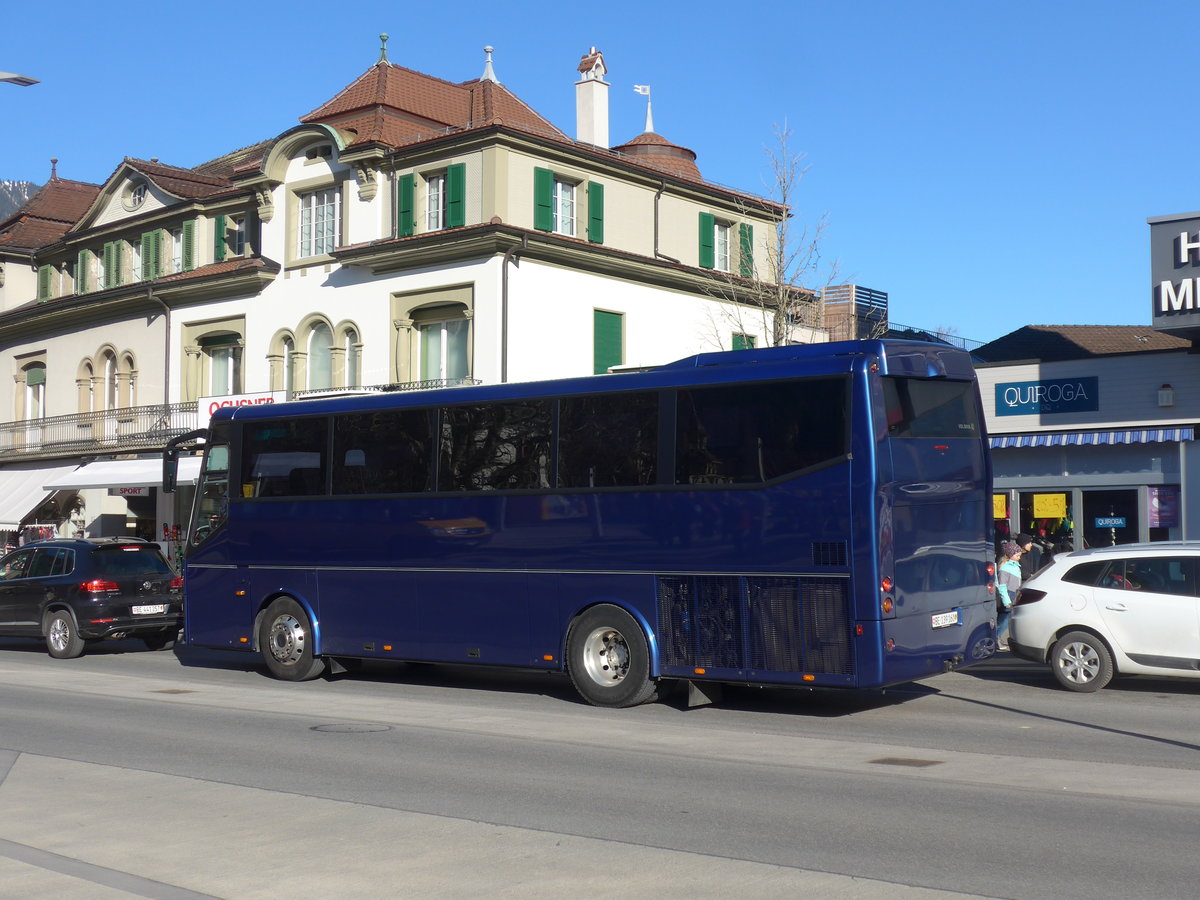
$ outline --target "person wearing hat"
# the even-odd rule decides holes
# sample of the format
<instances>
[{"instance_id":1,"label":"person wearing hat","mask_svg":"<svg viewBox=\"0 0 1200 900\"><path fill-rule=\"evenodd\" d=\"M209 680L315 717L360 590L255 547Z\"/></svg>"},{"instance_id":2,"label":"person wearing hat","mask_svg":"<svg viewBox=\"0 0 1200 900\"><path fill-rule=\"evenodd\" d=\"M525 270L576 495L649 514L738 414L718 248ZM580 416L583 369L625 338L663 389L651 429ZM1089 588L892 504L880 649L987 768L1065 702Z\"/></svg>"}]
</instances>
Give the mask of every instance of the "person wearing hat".
<instances>
[{"instance_id":1,"label":"person wearing hat","mask_svg":"<svg viewBox=\"0 0 1200 900\"><path fill-rule=\"evenodd\" d=\"M1019 533L1016 538L1016 542L1023 552L1020 561L1020 567L1022 575L1022 581L1026 581L1042 568L1042 549L1034 540L1032 536L1026 533Z\"/></svg>"},{"instance_id":2,"label":"person wearing hat","mask_svg":"<svg viewBox=\"0 0 1200 900\"><path fill-rule=\"evenodd\" d=\"M1002 542L1001 549L1002 560L997 570L996 579L997 626L996 630L998 650L1008 650L1007 639L1011 610L1022 582L1021 571L1021 558L1024 552L1017 542L1011 540Z\"/></svg>"}]
</instances>

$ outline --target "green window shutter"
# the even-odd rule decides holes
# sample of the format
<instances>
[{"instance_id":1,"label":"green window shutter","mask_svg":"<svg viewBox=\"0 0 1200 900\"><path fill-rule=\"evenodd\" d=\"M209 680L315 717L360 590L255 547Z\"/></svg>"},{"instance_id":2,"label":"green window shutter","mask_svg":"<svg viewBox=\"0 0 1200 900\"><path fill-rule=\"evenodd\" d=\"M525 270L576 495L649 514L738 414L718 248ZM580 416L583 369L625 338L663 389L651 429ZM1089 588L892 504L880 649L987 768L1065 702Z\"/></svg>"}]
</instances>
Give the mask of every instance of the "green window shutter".
<instances>
[{"instance_id":1,"label":"green window shutter","mask_svg":"<svg viewBox=\"0 0 1200 900\"><path fill-rule=\"evenodd\" d=\"M611 366L620 365L623 361L623 315L594 309L594 374L605 374Z\"/></svg>"},{"instance_id":2,"label":"green window shutter","mask_svg":"<svg viewBox=\"0 0 1200 900\"><path fill-rule=\"evenodd\" d=\"M124 241L112 241L114 266L112 268L113 275L112 286L119 286L123 283Z\"/></svg>"},{"instance_id":3,"label":"green window shutter","mask_svg":"<svg viewBox=\"0 0 1200 900\"><path fill-rule=\"evenodd\" d=\"M465 225L465 164L455 164L448 167L446 181L447 199L446 228L460 227Z\"/></svg>"},{"instance_id":4,"label":"green window shutter","mask_svg":"<svg viewBox=\"0 0 1200 900\"><path fill-rule=\"evenodd\" d=\"M141 234L141 270L140 274L141 280L152 280L157 277L158 272L157 231L153 231Z\"/></svg>"},{"instance_id":5,"label":"green window shutter","mask_svg":"<svg viewBox=\"0 0 1200 900\"><path fill-rule=\"evenodd\" d=\"M534 227L538 230L549 232L553 229L552 202L554 176L552 170L541 168L535 168L534 175Z\"/></svg>"},{"instance_id":6,"label":"green window shutter","mask_svg":"<svg viewBox=\"0 0 1200 900\"><path fill-rule=\"evenodd\" d=\"M117 279L116 242L105 242L103 249L104 275L104 280L103 289L113 288L118 283Z\"/></svg>"},{"instance_id":7,"label":"green window shutter","mask_svg":"<svg viewBox=\"0 0 1200 900\"><path fill-rule=\"evenodd\" d=\"M596 243L604 243L604 185L596 182L588 182L588 241Z\"/></svg>"},{"instance_id":8,"label":"green window shutter","mask_svg":"<svg viewBox=\"0 0 1200 900\"><path fill-rule=\"evenodd\" d=\"M222 214L215 217L214 226L214 235L213 256L216 263L224 260L226 256L226 216Z\"/></svg>"},{"instance_id":9,"label":"green window shutter","mask_svg":"<svg viewBox=\"0 0 1200 900\"><path fill-rule=\"evenodd\" d=\"M30 386L44 385L46 382L46 370L44 366L34 365L26 370L26 384Z\"/></svg>"},{"instance_id":10,"label":"green window shutter","mask_svg":"<svg viewBox=\"0 0 1200 900\"><path fill-rule=\"evenodd\" d=\"M401 176L398 180L397 211L397 236L403 237L413 235L415 228L414 200L415 194L415 176L411 174Z\"/></svg>"},{"instance_id":11,"label":"green window shutter","mask_svg":"<svg viewBox=\"0 0 1200 900\"><path fill-rule=\"evenodd\" d=\"M37 297L38 300L44 300L49 298L51 289L52 271L52 266L48 265L43 265L38 268Z\"/></svg>"},{"instance_id":12,"label":"green window shutter","mask_svg":"<svg viewBox=\"0 0 1200 900\"><path fill-rule=\"evenodd\" d=\"M739 274L745 278L752 278L754 274L753 243L753 226L747 223L740 223L739 228Z\"/></svg>"},{"instance_id":13,"label":"green window shutter","mask_svg":"<svg viewBox=\"0 0 1200 900\"><path fill-rule=\"evenodd\" d=\"M715 269L715 218L711 213L701 212L699 216L699 265L704 268Z\"/></svg>"},{"instance_id":14,"label":"green window shutter","mask_svg":"<svg viewBox=\"0 0 1200 900\"><path fill-rule=\"evenodd\" d=\"M752 335L738 333L734 333L732 337L732 350L738 350L753 349L756 345L756 338Z\"/></svg>"},{"instance_id":15,"label":"green window shutter","mask_svg":"<svg viewBox=\"0 0 1200 900\"><path fill-rule=\"evenodd\" d=\"M184 271L192 271L195 267L195 220L188 220L182 223L182 267Z\"/></svg>"},{"instance_id":16,"label":"green window shutter","mask_svg":"<svg viewBox=\"0 0 1200 900\"><path fill-rule=\"evenodd\" d=\"M80 294L87 293L90 289L89 280L89 273L90 253L87 249L82 249L78 252L76 268L76 280L75 293Z\"/></svg>"}]
</instances>

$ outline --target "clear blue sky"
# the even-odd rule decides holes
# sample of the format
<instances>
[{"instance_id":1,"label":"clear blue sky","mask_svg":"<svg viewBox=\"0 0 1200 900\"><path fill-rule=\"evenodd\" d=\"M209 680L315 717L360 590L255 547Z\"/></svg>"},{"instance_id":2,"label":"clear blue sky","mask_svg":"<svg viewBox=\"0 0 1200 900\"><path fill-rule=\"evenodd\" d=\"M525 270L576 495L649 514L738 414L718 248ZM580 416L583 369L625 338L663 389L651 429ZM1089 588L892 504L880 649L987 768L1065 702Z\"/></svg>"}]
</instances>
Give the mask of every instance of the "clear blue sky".
<instances>
[{"instance_id":1,"label":"clear blue sky","mask_svg":"<svg viewBox=\"0 0 1200 900\"><path fill-rule=\"evenodd\" d=\"M576 64L591 44L604 50L611 87L611 141L619 144L643 131L644 102L631 85L652 85L655 131L696 151L703 176L729 186L764 194L773 124L787 122L809 165L795 211L807 223L829 216L822 255L839 261L842 279L889 292L892 321L927 328L950 328L966 339L989 340L1028 324L1149 324L1148 217L1200 209L1195 175L1200 147L1200 4L1192 0L1044 0L1040 2L772 0L754 3L612 2L560 5L466 1L427 7L369 0L346 5L269 0L226 7L158 5L152 17L108 11L82 0L7 4L0 33L0 69L42 79L34 88L0 85L0 180L46 181L52 156L62 177L100 183L126 155L189 166L280 133L362 73L377 60L379 32L388 32L391 61L455 82L481 75L486 44L494 45L496 77L565 132L573 135Z\"/></svg>"}]
</instances>

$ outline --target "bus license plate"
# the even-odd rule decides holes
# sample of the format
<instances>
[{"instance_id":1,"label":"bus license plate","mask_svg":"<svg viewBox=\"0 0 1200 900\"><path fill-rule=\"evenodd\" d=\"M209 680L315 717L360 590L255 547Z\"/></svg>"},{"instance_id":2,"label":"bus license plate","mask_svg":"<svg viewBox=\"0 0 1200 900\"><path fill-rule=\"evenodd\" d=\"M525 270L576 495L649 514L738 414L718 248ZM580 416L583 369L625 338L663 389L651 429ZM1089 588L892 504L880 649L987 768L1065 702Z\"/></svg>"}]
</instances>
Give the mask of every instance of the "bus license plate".
<instances>
[{"instance_id":1,"label":"bus license plate","mask_svg":"<svg viewBox=\"0 0 1200 900\"><path fill-rule=\"evenodd\" d=\"M154 605L138 605L132 606L131 611L133 615L137 615L160 614L164 613L166 608L164 604L158 604Z\"/></svg>"},{"instance_id":2,"label":"bus license plate","mask_svg":"<svg viewBox=\"0 0 1200 900\"><path fill-rule=\"evenodd\" d=\"M952 626L959 624L960 618L960 614L958 610L932 615L932 626L934 629Z\"/></svg>"}]
</instances>

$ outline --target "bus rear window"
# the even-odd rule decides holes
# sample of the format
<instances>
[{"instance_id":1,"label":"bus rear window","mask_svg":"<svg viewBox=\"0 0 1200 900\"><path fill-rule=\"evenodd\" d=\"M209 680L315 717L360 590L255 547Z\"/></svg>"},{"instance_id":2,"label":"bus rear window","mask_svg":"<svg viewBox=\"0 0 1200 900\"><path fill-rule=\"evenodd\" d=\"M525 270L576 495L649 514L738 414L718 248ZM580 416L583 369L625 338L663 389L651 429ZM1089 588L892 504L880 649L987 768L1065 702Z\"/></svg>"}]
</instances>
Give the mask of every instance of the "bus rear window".
<instances>
[{"instance_id":1,"label":"bus rear window","mask_svg":"<svg viewBox=\"0 0 1200 900\"><path fill-rule=\"evenodd\" d=\"M889 438L978 438L981 433L975 390L972 382L888 377L883 379Z\"/></svg>"}]
</instances>

